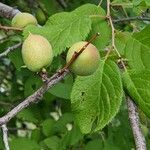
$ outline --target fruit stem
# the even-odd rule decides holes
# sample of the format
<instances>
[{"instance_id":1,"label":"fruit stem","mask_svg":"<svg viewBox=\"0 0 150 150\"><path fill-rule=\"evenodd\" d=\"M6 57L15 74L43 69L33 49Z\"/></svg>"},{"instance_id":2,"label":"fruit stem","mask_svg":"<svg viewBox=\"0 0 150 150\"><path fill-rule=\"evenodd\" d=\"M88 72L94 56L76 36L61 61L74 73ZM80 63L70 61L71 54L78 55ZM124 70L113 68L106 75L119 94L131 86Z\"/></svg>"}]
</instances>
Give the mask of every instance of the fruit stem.
<instances>
[{"instance_id":1,"label":"fruit stem","mask_svg":"<svg viewBox=\"0 0 150 150\"><path fill-rule=\"evenodd\" d=\"M46 82L48 79L48 73L44 71L45 72L42 71L37 74L41 77L41 78L43 82Z\"/></svg>"}]
</instances>

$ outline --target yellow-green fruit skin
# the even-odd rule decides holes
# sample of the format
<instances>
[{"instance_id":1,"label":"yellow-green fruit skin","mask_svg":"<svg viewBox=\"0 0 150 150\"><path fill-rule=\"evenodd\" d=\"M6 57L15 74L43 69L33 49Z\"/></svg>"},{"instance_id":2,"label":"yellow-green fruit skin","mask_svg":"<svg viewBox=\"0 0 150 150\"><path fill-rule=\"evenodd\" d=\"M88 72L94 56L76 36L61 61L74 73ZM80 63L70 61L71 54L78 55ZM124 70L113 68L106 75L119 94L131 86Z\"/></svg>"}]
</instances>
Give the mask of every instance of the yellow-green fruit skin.
<instances>
[{"instance_id":1,"label":"yellow-green fruit skin","mask_svg":"<svg viewBox=\"0 0 150 150\"><path fill-rule=\"evenodd\" d=\"M37 25L37 21L35 17L32 15L28 13L19 13L15 15L12 20L12 26L14 27L23 28L28 25Z\"/></svg>"},{"instance_id":2,"label":"yellow-green fruit skin","mask_svg":"<svg viewBox=\"0 0 150 150\"><path fill-rule=\"evenodd\" d=\"M22 57L25 64L28 69L34 72L37 72L42 70L42 68L45 68L51 64L53 57L53 53L51 45L48 41L47 39L40 35L30 34L29 35L25 41L24 42L22 46Z\"/></svg>"},{"instance_id":3,"label":"yellow-green fruit skin","mask_svg":"<svg viewBox=\"0 0 150 150\"><path fill-rule=\"evenodd\" d=\"M70 67L70 70L77 75L82 76L87 76L93 74L97 69L99 65L100 56L98 51L96 47L92 44L89 44L87 47L78 57L72 64ZM67 54L66 61L69 62L75 52L79 52L82 47L86 45L87 42L83 41L75 43L70 49L69 49Z\"/></svg>"}]
</instances>

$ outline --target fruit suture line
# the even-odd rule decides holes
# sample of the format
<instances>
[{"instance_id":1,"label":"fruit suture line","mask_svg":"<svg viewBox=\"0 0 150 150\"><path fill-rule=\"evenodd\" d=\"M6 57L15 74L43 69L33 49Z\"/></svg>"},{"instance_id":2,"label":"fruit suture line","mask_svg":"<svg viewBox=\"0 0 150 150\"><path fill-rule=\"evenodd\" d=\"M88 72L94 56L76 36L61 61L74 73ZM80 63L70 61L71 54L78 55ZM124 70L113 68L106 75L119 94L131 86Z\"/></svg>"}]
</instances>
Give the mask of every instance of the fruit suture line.
<instances>
[{"instance_id":1,"label":"fruit suture line","mask_svg":"<svg viewBox=\"0 0 150 150\"><path fill-rule=\"evenodd\" d=\"M4 125L5 124L6 124L22 110L29 106L30 106L31 103L35 103L39 102L40 99L42 99L43 95L46 91L52 87L64 78L69 72L68 68L78 57L86 48L92 41L96 39L97 36L99 36L99 33L97 33L97 34L93 36L89 42L80 49L79 52L75 53L72 57L70 61L71 62L69 62L61 69L59 69L61 70L57 72L51 77L46 79L48 80L43 84L43 86L41 87L31 95L28 97L23 101L15 107L5 115L4 116L0 118L0 126Z\"/></svg>"}]
</instances>

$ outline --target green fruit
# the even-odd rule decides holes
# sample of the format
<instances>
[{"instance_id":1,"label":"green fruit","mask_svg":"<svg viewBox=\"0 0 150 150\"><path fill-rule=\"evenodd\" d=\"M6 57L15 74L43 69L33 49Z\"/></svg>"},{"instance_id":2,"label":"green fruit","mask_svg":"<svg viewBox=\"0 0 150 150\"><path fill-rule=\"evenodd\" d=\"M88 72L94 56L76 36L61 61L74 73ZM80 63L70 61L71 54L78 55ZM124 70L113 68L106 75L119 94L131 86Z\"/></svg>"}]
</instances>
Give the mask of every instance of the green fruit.
<instances>
[{"instance_id":1,"label":"green fruit","mask_svg":"<svg viewBox=\"0 0 150 150\"><path fill-rule=\"evenodd\" d=\"M40 25L44 25L46 21L46 17L43 11L39 8L36 10L36 17L38 21L38 22Z\"/></svg>"},{"instance_id":2,"label":"green fruit","mask_svg":"<svg viewBox=\"0 0 150 150\"><path fill-rule=\"evenodd\" d=\"M12 26L14 27L23 28L28 25L30 24L35 25L37 25L37 21L35 17L32 15L28 13L19 13L15 15L12 20Z\"/></svg>"},{"instance_id":3,"label":"green fruit","mask_svg":"<svg viewBox=\"0 0 150 150\"><path fill-rule=\"evenodd\" d=\"M99 61L100 57L99 53L97 49L94 45L90 44L87 47L78 57L72 64L70 67L70 70L76 74L82 76L87 76L93 74L97 69L99 65ZM84 41L76 43L69 49L69 50L67 54L67 56L66 61L69 62L72 57L74 53L80 51L80 49L88 42L82 42Z\"/></svg>"},{"instance_id":4,"label":"green fruit","mask_svg":"<svg viewBox=\"0 0 150 150\"><path fill-rule=\"evenodd\" d=\"M28 69L34 72L36 72L40 71L44 68L50 65L52 61L53 57L53 54L51 45L48 41L47 39L40 35L35 35L30 33L26 40L24 42L22 46L22 54L23 60Z\"/></svg>"}]
</instances>

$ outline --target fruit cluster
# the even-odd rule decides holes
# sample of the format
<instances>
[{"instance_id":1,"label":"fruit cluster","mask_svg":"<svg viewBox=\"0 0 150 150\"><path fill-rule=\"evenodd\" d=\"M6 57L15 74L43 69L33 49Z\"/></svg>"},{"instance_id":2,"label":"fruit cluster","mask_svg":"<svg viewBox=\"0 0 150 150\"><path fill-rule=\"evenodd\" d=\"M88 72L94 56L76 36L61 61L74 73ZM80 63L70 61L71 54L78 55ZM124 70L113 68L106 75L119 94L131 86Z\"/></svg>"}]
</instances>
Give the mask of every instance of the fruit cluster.
<instances>
[{"instance_id":1,"label":"fruit cluster","mask_svg":"<svg viewBox=\"0 0 150 150\"><path fill-rule=\"evenodd\" d=\"M53 59L53 54L52 47L48 40L44 37L43 36L29 33L28 37L25 40L22 46L22 57L25 64L28 69L34 72L38 72L47 67L50 65ZM99 53L97 49L93 44L89 44L85 49L70 66L70 70L77 75L83 76L87 76L92 74L95 72L99 65L99 61L100 57ZM18 13L12 20L12 26L22 28L30 24L35 25L37 25L37 21L35 17L32 15L28 13ZM66 62L68 63L71 59L75 53L79 52L87 43L88 42L82 41L74 44L68 51L66 58Z\"/></svg>"}]
</instances>

